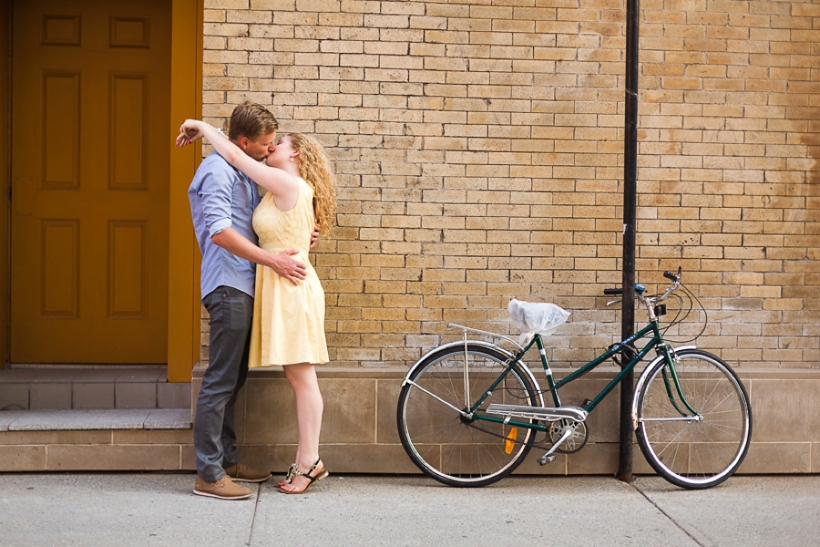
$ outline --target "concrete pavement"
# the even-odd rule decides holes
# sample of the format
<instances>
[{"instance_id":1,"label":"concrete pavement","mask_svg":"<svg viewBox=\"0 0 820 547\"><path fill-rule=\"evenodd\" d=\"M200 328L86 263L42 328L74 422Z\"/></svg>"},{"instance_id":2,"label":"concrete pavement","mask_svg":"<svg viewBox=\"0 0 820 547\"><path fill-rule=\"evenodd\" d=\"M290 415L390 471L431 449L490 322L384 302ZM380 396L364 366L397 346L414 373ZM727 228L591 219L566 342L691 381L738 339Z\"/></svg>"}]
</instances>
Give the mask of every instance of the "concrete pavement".
<instances>
[{"instance_id":1,"label":"concrete pavement","mask_svg":"<svg viewBox=\"0 0 820 547\"><path fill-rule=\"evenodd\" d=\"M520 544L566 546L811 546L820 545L820 475L734 477L719 487L704 491L683 491L656 477L638 477L632 486L608 477L513 477L481 489L453 489L419 476L330 476L305 495L287 496L276 492L274 481L253 486L254 496L250 500L228 502L192 495L192 474L0 474L0 544L4 547L111 546L115 547L306 546L495 546Z\"/></svg>"}]
</instances>

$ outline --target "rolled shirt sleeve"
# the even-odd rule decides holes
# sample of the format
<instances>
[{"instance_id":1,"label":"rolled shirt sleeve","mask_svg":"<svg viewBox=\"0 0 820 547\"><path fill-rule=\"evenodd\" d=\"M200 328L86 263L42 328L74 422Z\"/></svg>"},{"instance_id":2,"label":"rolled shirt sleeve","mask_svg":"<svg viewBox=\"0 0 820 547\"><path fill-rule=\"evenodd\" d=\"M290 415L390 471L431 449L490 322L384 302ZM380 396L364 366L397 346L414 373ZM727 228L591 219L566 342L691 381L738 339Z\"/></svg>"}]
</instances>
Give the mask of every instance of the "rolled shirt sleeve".
<instances>
[{"instance_id":1,"label":"rolled shirt sleeve","mask_svg":"<svg viewBox=\"0 0 820 547\"><path fill-rule=\"evenodd\" d=\"M227 251L214 243L210 238L230 227L255 245L258 240L252 226L253 211L260 199L255 185L216 153L211 153L200 165L188 191L194 229L202 255L200 287L202 298L221 285L234 287L253 297L256 265Z\"/></svg>"},{"instance_id":2,"label":"rolled shirt sleeve","mask_svg":"<svg viewBox=\"0 0 820 547\"><path fill-rule=\"evenodd\" d=\"M200 199L202 211L206 228L210 238L219 233L232 226L232 204L231 187L216 182L213 173L206 173L198 190L197 195Z\"/></svg>"}]
</instances>

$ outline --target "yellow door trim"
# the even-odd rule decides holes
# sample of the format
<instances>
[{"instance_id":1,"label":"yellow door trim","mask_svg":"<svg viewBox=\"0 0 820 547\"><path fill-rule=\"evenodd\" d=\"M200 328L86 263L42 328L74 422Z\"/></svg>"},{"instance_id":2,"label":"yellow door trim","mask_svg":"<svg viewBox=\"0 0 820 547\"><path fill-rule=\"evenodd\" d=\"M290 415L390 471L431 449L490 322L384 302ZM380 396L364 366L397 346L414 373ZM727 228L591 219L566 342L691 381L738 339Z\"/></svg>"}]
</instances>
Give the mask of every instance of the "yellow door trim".
<instances>
[{"instance_id":1,"label":"yellow door trim","mask_svg":"<svg viewBox=\"0 0 820 547\"><path fill-rule=\"evenodd\" d=\"M191 222L187 188L201 160L201 145L172 150L170 166L170 186L168 336L168 380L172 382L190 382L193 365L199 360L200 330L199 254ZM171 96L170 123L168 138L169 147L178 132L180 123L187 118L200 118L202 110L202 37L204 0L173 0L172 9Z\"/></svg>"},{"instance_id":2,"label":"yellow door trim","mask_svg":"<svg viewBox=\"0 0 820 547\"><path fill-rule=\"evenodd\" d=\"M4 36L0 41L0 196L5 196L6 205L0 208L0 352L0 369L5 368L9 355L9 344L8 335L10 304L10 296L8 291L9 281L9 223L10 203L8 199L9 193L10 145L10 82L9 77L10 63L9 39L11 32L10 12L11 8L10 0L0 0L0 36Z\"/></svg>"}]
</instances>

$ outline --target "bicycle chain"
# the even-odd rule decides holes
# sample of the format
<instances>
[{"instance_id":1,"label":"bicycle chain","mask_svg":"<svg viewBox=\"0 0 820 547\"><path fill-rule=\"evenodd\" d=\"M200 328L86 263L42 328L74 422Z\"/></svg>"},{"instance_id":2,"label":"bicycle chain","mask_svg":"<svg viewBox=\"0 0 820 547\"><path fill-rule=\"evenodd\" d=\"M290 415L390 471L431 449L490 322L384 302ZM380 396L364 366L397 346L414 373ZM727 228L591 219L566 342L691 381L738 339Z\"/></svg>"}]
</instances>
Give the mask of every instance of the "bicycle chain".
<instances>
[{"instance_id":1,"label":"bicycle chain","mask_svg":"<svg viewBox=\"0 0 820 547\"><path fill-rule=\"evenodd\" d=\"M477 426L474 421L473 423L467 424L466 425L491 436L494 436L498 438L503 439L506 441L511 441L504 435L500 434L489 431ZM548 437L548 432L541 432L536 430L532 430L535 431L535 436L539 433L544 433L544 441L533 441L533 447L540 448L549 448L553 445L544 444ZM513 443L518 444L526 444L522 441L512 440ZM533 423L539 423L537 421Z\"/></svg>"}]
</instances>

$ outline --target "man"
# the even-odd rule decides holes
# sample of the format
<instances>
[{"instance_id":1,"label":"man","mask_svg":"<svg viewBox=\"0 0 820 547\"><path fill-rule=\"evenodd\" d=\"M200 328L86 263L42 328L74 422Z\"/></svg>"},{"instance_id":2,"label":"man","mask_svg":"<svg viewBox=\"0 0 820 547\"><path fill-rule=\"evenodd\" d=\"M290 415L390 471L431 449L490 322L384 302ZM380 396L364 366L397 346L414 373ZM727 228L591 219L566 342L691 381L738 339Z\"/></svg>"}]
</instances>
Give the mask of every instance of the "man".
<instances>
[{"instance_id":1,"label":"man","mask_svg":"<svg viewBox=\"0 0 820 547\"><path fill-rule=\"evenodd\" d=\"M194 429L197 475L193 493L220 499L244 499L252 496L252 490L233 481L263 482L270 478L271 472L253 469L238 460L234 424L234 404L247 376L256 264L267 266L296 285L306 275L306 265L290 257L298 250L287 250L275 255L260 248L252 226L252 214L260 199L256 185L214 152L202 162L188 191L195 231L202 255L201 278L202 301L210 315L210 362L205 372L197 403ZM274 150L278 123L271 112L260 105L247 102L236 107L232 113L228 138L252 158L262 161Z\"/></svg>"}]
</instances>

